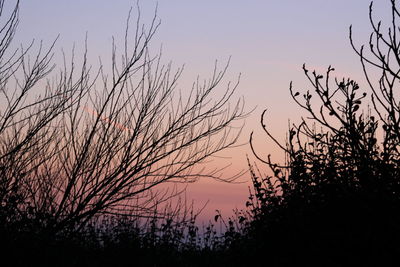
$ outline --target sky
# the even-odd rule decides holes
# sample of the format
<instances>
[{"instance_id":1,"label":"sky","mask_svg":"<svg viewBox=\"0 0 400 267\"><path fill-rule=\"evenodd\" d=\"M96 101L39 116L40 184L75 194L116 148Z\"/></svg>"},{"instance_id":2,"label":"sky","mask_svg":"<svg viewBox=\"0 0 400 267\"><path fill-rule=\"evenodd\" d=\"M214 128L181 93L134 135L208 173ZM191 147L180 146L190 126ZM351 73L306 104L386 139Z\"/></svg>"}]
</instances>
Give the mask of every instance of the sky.
<instances>
[{"instance_id":1,"label":"sky","mask_svg":"<svg viewBox=\"0 0 400 267\"><path fill-rule=\"evenodd\" d=\"M157 6L157 17L161 20L161 24L151 46L156 52L162 46L163 59L167 64L170 60L176 68L186 65L178 87L183 92L190 89L192 83L198 75L205 79L211 75L216 59L223 67L230 57L230 65L221 89L230 81L236 81L240 74L240 84L235 97L244 97L247 110L255 110L248 116L240 141L244 145L224 154L228 158L216 160L215 165L232 163L228 175L247 169L246 155L255 162L247 143L250 133L254 131L256 146L262 155L273 154L273 159L282 160L282 154L262 132L259 121L263 110L268 109L267 124L272 133L282 142L288 127L288 119L292 122L299 121L302 114L289 95L289 84L292 80L295 88L307 89L308 85L301 67L304 62L311 69L324 72L329 65L335 66L337 77L351 77L362 84L363 77L358 57L351 48L349 40L349 25L353 25L354 39L358 45L367 43L370 32L368 14L369 0L206 0L200 1L188 0L141 0L138 4L140 8L142 20L145 24L149 24ZM70 50L72 46L83 47L86 34L88 38L88 49L93 58L100 56L106 58L110 55L112 37L122 41L129 9L133 6L132 25L134 25L136 13L136 1L128 0L111 1L107 0L30 0L21 3L19 28L14 43L28 44L32 39L41 40L48 45L60 34L55 51ZM245 173L236 184L228 184L205 179L188 186L187 197L195 202L196 206L201 207L205 202L209 202L202 215L203 221L211 217L217 208L227 215L232 214L232 208L243 208L248 195L249 175ZM389 0L374 1L374 13L378 19L389 17Z\"/></svg>"}]
</instances>

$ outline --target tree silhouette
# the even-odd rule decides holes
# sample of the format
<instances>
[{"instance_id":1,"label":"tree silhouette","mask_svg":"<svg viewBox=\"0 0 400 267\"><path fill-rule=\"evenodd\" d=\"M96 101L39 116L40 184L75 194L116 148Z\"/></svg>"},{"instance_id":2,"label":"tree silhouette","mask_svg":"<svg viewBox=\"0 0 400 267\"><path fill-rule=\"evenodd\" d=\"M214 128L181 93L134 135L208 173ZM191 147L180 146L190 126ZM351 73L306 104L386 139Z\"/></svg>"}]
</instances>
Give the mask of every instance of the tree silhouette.
<instances>
[{"instance_id":1,"label":"tree silhouette","mask_svg":"<svg viewBox=\"0 0 400 267\"><path fill-rule=\"evenodd\" d=\"M208 171L198 165L218 152L235 144L240 131L234 125L243 115L243 102L240 98L234 105L228 104L239 82L229 84L221 93L216 93L228 66L219 71L216 64L211 78L207 81L196 81L186 97L177 90L177 84L183 69L172 70L171 64L165 65L161 64L161 55L150 56L149 45L159 25L156 14L147 30L140 22L140 12L132 36L130 26L131 14L128 18L122 56L120 61L116 44L113 40L110 74L102 64L96 69L89 64L86 47L79 66L76 62L74 51L69 61L64 54L64 66L55 74L56 67L53 61L54 42L47 50L40 42L37 53L32 56L34 45L33 41L27 48L13 49L11 45L18 23L19 0L15 8L1 27L0 58L0 91L1 97L0 120L0 220L4 228L11 227L17 231L44 229L52 233L84 227L93 218L100 215L117 214L140 216L151 216L161 203L180 193L175 189L161 189L160 185L178 182L191 182L203 176L229 181L233 177L221 178L217 170ZM0 0L0 12L2 19L5 0Z\"/></svg>"}]
</instances>

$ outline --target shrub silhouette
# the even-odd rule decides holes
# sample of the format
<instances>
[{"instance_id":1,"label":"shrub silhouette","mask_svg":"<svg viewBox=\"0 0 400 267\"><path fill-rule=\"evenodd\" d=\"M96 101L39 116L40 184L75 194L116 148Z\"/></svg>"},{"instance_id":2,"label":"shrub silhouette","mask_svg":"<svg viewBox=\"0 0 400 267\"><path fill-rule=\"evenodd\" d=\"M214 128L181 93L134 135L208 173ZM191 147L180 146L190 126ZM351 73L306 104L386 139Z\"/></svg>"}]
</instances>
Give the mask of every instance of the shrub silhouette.
<instances>
[{"instance_id":1,"label":"shrub silhouette","mask_svg":"<svg viewBox=\"0 0 400 267\"><path fill-rule=\"evenodd\" d=\"M390 27L386 33L382 33L381 22L374 22L371 2L369 15L373 31L368 46L370 53L365 52L364 46L358 49L353 41L352 30L350 26L350 40L353 48L360 57L369 90L365 91L353 80L332 78L335 70L330 66L324 75L311 72L303 65L303 70L313 89L301 94L290 85L291 95L297 105L309 114L299 125L293 125L289 130L286 144L281 144L269 132L265 123L266 111L261 115L261 124L265 132L285 152L287 159L283 166L273 163L270 158L261 158L251 136L250 141L255 156L272 170L273 175L265 177L251 167L254 190L248 203L253 219L247 228L243 239L254 262L264 261L272 266L282 266L300 264L330 266L342 266L367 264L378 266L399 263L397 256L400 251L400 167L399 156L400 132L399 128L400 106L398 97L400 65L397 21L400 15L395 1L391 1L392 18ZM362 113L364 105L370 93L372 106ZM377 72L380 76L376 82L372 79ZM266 251L265 257L259 257L260 251Z\"/></svg>"}]
</instances>

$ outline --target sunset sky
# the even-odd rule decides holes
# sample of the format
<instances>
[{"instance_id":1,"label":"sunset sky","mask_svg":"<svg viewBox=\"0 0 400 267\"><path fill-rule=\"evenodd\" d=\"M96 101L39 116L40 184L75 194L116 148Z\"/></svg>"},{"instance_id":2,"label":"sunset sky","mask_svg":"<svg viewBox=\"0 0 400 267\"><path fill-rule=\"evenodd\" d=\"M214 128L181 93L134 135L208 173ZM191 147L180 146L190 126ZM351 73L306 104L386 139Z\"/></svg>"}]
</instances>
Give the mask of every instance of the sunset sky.
<instances>
[{"instance_id":1,"label":"sunset sky","mask_svg":"<svg viewBox=\"0 0 400 267\"><path fill-rule=\"evenodd\" d=\"M164 63L171 61L176 68L185 64L185 71L181 78L179 89L183 91L189 90L196 77L207 79L212 73L216 59L222 68L231 56L229 69L221 89L230 81L235 81L241 73L240 85L235 97L244 97L247 110L255 109L246 120L246 124L241 137L241 143L246 143L253 130L261 155L273 154L278 161L282 158L278 150L260 130L259 118L263 109L268 108L267 124L275 136L280 140L284 140L289 118L294 123L299 121L301 114L289 95L288 87L291 80L298 89L307 89L307 83L301 68L304 62L311 69L324 72L329 65L335 66L337 77L351 77L362 84L363 80L360 63L349 42L349 25L353 25L354 39L358 45L367 43L370 31L368 16L369 0L217 0L192 1L188 0L143 0L139 2L143 23L149 24L158 2L157 18L161 20L161 24L151 46L156 53L162 44ZM83 47L86 33L88 37L88 50L93 59L110 57L112 35L122 44L127 16L130 8L134 6L131 25L135 26L136 16L136 1L128 0L111 1L107 0L39 0L34 1L21 1L20 22L14 45L21 43L28 44L32 39L43 40L46 46L60 34L55 51L70 50L74 43L78 49ZM211 218L215 213L215 209L220 209L228 216L233 208L243 208L248 194L249 176L246 174L239 179L240 184L226 184L219 182L204 180L189 186L187 196L199 206L210 200L202 218ZM233 163L227 171L228 176L247 168L246 153L253 160L248 144L223 154L232 158L216 159L215 165ZM388 10L389 1L374 1L374 11L377 19L390 17Z\"/></svg>"}]
</instances>

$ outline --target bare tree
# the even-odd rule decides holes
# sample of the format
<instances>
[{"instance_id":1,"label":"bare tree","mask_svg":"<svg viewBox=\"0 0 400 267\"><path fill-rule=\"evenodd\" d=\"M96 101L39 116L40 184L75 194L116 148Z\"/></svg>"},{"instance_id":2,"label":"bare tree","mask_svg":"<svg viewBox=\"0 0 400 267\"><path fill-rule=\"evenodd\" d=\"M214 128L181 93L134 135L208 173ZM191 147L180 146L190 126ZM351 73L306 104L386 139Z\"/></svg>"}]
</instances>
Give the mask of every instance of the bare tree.
<instances>
[{"instance_id":1,"label":"bare tree","mask_svg":"<svg viewBox=\"0 0 400 267\"><path fill-rule=\"evenodd\" d=\"M52 52L54 44L45 52L41 44L37 54L32 61L28 55L32 49L33 43L28 48L12 51L11 44L18 21L18 4L1 30L2 40L0 44L0 89L6 104L0 108L0 196L3 213L8 215L5 221L26 217L35 219L41 225L50 227L57 231L69 227L83 226L93 217L100 214L128 214L145 215L155 210L160 203L175 195L177 191L159 190L160 186L170 182L190 182L204 176L222 179L215 170L208 171L198 165L218 152L235 144L242 128L235 123L244 116L242 99L232 105L228 104L239 83L229 84L219 95L215 94L229 65L218 71L216 64L211 78L204 82L196 81L186 98L177 89L177 83L184 69L172 70L171 64L162 65L160 55L153 56L149 55L149 44L159 25L156 14L147 30L141 23L139 13L133 35L130 35L130 14L127 21L126 32L121 60L117 60L117 44L112 45L111 73L107 73L103 64L96 70L89 64L86 49L80 67L76 66L73 52L70 66L64 58L64 66L51 81L48 77L55 67L52 63ZM38 84L45 84L42 95L37 94ZM0 4L2 12L4 0Z\"/></svg>"}]
</instances>

